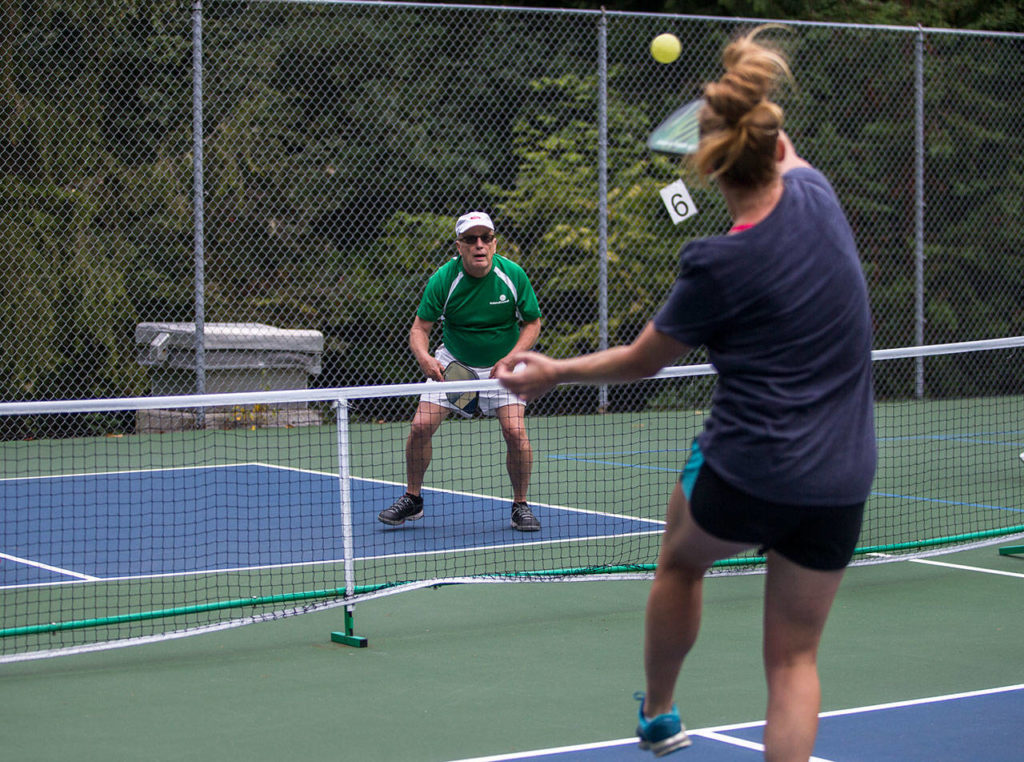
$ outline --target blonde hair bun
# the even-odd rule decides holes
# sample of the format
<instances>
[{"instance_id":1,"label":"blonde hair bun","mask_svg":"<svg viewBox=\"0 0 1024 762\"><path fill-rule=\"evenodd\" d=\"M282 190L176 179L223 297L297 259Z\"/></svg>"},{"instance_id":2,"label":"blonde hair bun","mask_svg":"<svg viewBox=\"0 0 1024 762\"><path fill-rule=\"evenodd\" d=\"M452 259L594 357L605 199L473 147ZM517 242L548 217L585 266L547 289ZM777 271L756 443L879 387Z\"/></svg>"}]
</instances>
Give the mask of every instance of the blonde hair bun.
<instances>
[{"instance_id":1,"label":"blonde hair bun","mask_svg":"<svg viewBox=\"0 0 1024 762\"><path fill-rule=\"evenodd\" d=\"M722 59L725 71L719 80L706 84L704 94L705 105L700 114L701 139L694 160L699 173L734 184L757 187L774 179L776 142L784 120L783 109L771 100L781 81L793 81L786 57L778 49L754 39L768 28L785 28L775 24L764 24L732 41L723 52Z\"/></svg>"}]
</instances>

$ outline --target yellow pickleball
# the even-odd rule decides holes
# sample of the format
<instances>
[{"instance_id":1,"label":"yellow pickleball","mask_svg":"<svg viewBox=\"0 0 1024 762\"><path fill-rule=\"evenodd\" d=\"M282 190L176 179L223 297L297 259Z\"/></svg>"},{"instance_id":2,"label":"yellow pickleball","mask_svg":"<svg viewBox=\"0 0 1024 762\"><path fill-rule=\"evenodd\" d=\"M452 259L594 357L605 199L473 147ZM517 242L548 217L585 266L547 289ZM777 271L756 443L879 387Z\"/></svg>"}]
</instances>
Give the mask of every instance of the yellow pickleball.
<instances>
[{"instance_id":1,"label":"yellow pickleball","mask_svg":"<svg viewBox=\"0 0 1024 762\"><path fill-rule=\"evenodd\" d=\"M681 43L678 37L670 33L664 33L657 36L651 41L650 48L651 53L655 60L661 63L666 64L673 62L681 55Z\"/></svg>"}]
</instances>

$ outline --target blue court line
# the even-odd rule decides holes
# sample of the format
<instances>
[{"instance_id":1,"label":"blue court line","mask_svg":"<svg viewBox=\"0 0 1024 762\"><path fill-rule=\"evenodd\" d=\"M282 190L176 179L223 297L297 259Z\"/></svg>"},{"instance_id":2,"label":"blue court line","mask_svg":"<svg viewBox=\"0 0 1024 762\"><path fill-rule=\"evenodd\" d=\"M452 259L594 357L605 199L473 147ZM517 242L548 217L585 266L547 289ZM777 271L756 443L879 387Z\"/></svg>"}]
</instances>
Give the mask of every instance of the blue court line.
<instances>
[{"instance_id":1,"label":"blue court line","mask_svg":"<svg viewBox=\"0 0 1024 762\"><path fill-rule=\"evenodd\" d=\"M991 436L991 434L962 434L960 435L918 435L894 437L880 437L876 440L881 443L915 441L926 441L963 443L1017 447L1021 447L1024 442L987 439L977 439L981 436ZM1016 435L1020 432L1006 432Z\"/></svg>"},{"instance_id":2,"label":"blue court line","mask_svg":"<svg viewBox=\"0 0 1024 762\"><path fill-rule=\"evenodd\" d=\"M677 473L681 471L681 467L677 468L650 466L642 465L631 463L596 459L585 457L566 455L552 455L547 458L555 460L561 460L627 468Z\"/></svg>"},{"instance_id":3,"label":"blue court line","mask_svg":"<svg viewBox=\"0 0 1024 762\"><path fill-rule=\"evenodd\" d=\"M894 493L874 492L869 493L876 497L886 497L917 502L935 503L960 507L977 508L1020 513L1024 512L1024 509L996 505L947 500L938 498L931 498L912 496Z\"/></svg>"},{"instance_id":4,"label":"blue court line","mask_svg":"<svg viewBox=\"0 0 1024 762\"><path fill-rule=\"evenodd\" d=\"M586 457L595 457L624 456L654 454L671 453L690 453L690 446L683 448L664 448L645 450L600 451L587 453ZM548 455L547 457L553 459L570 459L581 456L578 455Z\"/></svg>"},{"instance_id":5,"label":"blue court line","mask_svg":"<svg viewBox=\"0 0 1024 762\"><path fill-rule=\"evenodd\" d=\"M900 500L907 500L918 503L935 503L941 505L949 505L961 508L983 508L988 510L1003 511L1014 513L1024 513L1024 509L998 505L990 505L986 503L974 503L936 498L927 498L911 495L900 495L896 493L873 492L869 495L878 498L894 498ZM597 460L591 456L587 457L576 455L552 455L548 458L555 460L564 460L606 466L615 466L619 468L634 468L646 471L666 471L670 473L679 473L683 468L669 468L662 466L648 466L620 461ZM643 451L616 453L620 455L647 455L659 453L678 453L684 451L676 450L648 450Z\"/></svg>"},{"instance_id":6,"label":"blue court line","mask_svg":"<svg viewBox=\"0 0 1024 762\"><path fill-rule=\"evenodd\" d=\"M596 452L559 455L547 455L547 459L571 461L645 470L678 471L682 468L669 468L648 466L627 462L603 459L612 456L636 456L656 454L689 453L688 447L645 450L601 451ZM975 434L943 435L921 435L894 437L878 437L876 441L880 443L915 441L934 441L1006 446L1015 448L1024 447L1024 441L1005 441L977 438L1002 433L1018 435L1024 432L1013 431L1009 432L990 432Z\"/></svg>"}]
</instances>

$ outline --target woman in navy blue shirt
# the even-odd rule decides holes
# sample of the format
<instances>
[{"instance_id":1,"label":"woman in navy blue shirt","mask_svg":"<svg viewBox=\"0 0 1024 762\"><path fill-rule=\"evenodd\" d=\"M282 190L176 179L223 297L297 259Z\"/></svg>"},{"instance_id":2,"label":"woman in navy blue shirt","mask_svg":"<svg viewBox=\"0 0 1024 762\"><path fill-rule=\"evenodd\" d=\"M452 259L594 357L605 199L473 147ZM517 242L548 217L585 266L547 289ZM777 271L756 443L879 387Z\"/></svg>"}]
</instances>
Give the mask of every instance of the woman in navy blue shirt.
<instances>
[{"instance_id":1,"label":"woman in navy blue shirt","mask_svg":"<svg viewBox=\"0 0 1024 762\"><path fill-rule=\"evenodd\" d=\"M703 577L713 562L756 547L766 554L764 656L768 693L764 742L768 760L807 760L813 750L821 694L815 657L827 616L856 543L876 461L870 355L871 331L867 292L852 233L833 189L823 175L798 156L782 128L783 112L770 98L778 82L790 74L783 55L755 39L760 28L732 42L724 51L725 75L706 86L695 169L717 182L734 224L727 234L690 242L681 252L679 275L665 304L632 344L576 358L555 360L533 352L518 355L498 378L514 393L533 399L560 382L616 383L650 376L696 346L705 346L719 375L710 414L669 500L665 532L647 607L645 627L646 694L639 694L639 745L661 755L690 744L672 698L681 665L696 640L700 621Z\"/></svg>"}]
</instances>

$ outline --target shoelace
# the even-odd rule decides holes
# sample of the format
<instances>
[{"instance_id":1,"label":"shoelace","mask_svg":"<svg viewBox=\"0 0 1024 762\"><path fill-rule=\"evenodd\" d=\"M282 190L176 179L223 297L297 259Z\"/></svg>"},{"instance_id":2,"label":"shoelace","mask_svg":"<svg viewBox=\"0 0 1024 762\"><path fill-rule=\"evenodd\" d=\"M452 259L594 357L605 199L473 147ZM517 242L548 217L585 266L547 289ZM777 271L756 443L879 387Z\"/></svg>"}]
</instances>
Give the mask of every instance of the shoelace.
<instances>
[{"instance_id":1,"label":"shoelace","mask_svg":"<svg viewBox=\"0 0 1024 762\"><path fill-rule=\"evenodd\" d=\"M419 507L416 501L409 495L404 495L399 499L400 505L399 510L404 512L407 511L411 511L415 512Z\"/></svg>"}]
</instances>

